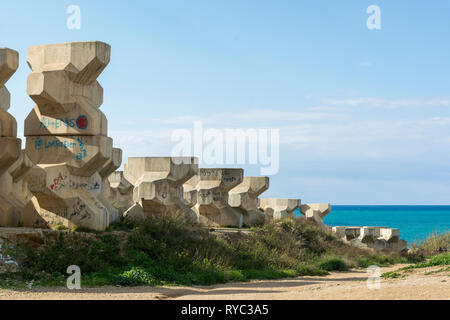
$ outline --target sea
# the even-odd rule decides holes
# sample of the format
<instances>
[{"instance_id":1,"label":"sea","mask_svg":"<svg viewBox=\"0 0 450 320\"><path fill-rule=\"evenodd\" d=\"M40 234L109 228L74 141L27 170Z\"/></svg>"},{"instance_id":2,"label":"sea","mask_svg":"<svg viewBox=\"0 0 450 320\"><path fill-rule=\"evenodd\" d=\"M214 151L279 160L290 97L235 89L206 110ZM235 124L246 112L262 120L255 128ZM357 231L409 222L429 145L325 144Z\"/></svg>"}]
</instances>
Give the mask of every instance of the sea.
<instances>
[{"instance_id":1,"label":"sea","mask_svg":"<svg viewBox=\"0 0 450 320\"><path fill-rule=\"evenodd\" d=\"M324 219L324 223L329 226L376 226L394 228L400 229L400 238L407 241L409 246L413 242L421 239L425 239L429 234L435 231L439 231L443 232L450 231L450 206L444 206L440 205L430 206L380 205L375 206L361 205L334 205L330 214Z\"/></svg>"}]
</instances>

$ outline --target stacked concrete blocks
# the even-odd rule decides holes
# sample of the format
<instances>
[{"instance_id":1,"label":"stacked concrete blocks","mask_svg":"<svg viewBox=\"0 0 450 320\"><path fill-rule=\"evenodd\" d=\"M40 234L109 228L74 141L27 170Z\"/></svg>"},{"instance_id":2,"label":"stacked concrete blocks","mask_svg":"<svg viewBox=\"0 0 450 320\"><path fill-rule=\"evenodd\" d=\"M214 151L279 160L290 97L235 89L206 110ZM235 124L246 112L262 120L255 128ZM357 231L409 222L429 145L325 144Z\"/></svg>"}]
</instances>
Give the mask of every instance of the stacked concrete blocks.
<instances>
[{"instance_id":1,"label":"stacked concrete blocks","mask_svg":"<svg viewBox=\"0 0 450 320\"><path fill-rule=\"evenodd\" d=\"M133 196L134 205L125 212L124 216L129 219L140 221L153 214L160 215L169 214L182 216L192 221L197 221L197 217L195 213L188 204L185 203L183 196L183 184L198 173L198 162L197 158L191 157L145 157L141 158L129 158L124 168L124 178L134 185Z\"/></svg>"},{"instance_id":2,"label":"stacked concrete blocks","mask_svg":"<svg viewBox=\"0 0 450 320\"><path fill-rule=\"evenodd\" d=\"M244 177L243 182L229 191L229 204L236 210L241 212L243 216L243 225L250 226L260 225L268 221L268 217L259 208L260 201L258 197L269 188L269 177Z\"/></svg>"},{"instance_id":3,"label":"stacked concrete blocks","mask_svg":"<svg viewBox=\"0 0 450 320\"><path fill-rule=\"evenodd\" d=\"M28 63L32 70L28 78L27 92L36 105L25 121L26 154L34 166L27 174L29 190L34 196L24 211L23 218L26 226L33 227L37 226L63 225L67 227L83 227L95 230L105 230L110 224L119 218L118 212L105 201L103 186L108 174L120 166L121 154L112 147L112 139L107 136L107 119L99 109L103 101L103 89L96 79L110 62L110 45L100 42L78 42L30 47L28 51Z\"/></svg>"},{"instance_id":4,"label":"stacked concrete blocks","mask_svg":"<svg viewBox=\"0 0 450 320\"><path fill-rule=\"evenodd\" d=\"M384 227L378 227L338 226L332 228L333 233L339 238L346 242L358 247L365 248L371 248L380 251L387 251L400 252L407 249L407 244L405 240L400 239L399 229L395 229Z\"/></svg>"},{"instance_id":5,"label":"stacked concrete blocks","mask_svg":"<svg viewBox=\"0 0 450 320\"><path fill-rule=\"evenodd\" d=\"M316 222L318 224L324 226L323 220L331 211L331 205L327 203L318 203L314 204L309 204L301 205L300 208L300 212L305 216L307 220Z\"/></svg>"},{"instance_id":6,"label":"stacked concrete blocks","mask_svg":"<svg viewBox=\"0 0 450 320\"><path fill-rule=\"evenodd\" d=\"M270 220L279 220L289 218L295 218L295 210L299 208L301 204L301 199L293 199L271 198L264 198L260 200L260 210L262 210Z\"/></svg>"},{"instance_id":7,"label":"stacked concrete blocks","mask_svg":"<svg viewBox=\"0 0 450 320\"><path fill-rule=\"evenodd\" d=\"M5 84L17 70L19 65L18 54L16 51L6 48L0 48L0 227L13 227L19 225L20 215L20 210L13 199L13 178L8 171L14 163L20 157L21 149L21 140L17 138L17 123L13 116L8 113L10 106L10 94L5 85Z\"/></svg>"},{"instance_id":8,"label":"stacked concrete blocks","mask_svg":"<svg viewBox=\"0 0 450 320\"><path fill-rule=\"evenodd\" d=\"M184 188L185 202L191 204L196 214L199 223L206 226L225 227L242 227L244 223L244 214L229 205L229 191L243 182L243 169L237 169L215 168L211 169L201 168L198 174L187 181ZM192 192L195 188L196 192Z\"/></svg>"}]
</instances>

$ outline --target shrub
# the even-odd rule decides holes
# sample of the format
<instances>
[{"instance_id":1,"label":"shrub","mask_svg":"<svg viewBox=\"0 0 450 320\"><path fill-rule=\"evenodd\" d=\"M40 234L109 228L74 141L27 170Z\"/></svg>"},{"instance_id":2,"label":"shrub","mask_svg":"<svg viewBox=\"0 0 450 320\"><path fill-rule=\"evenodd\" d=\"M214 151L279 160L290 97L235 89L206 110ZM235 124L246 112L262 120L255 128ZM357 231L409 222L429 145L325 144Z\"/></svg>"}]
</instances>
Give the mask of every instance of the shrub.
<instances>
[{"instance_id":1,"label":"shrub","mask_svg":"<svg viewBox=\"0 0 450 320\"><path fill-rule=\"evenodd\" d=\"M394 279L399 278L403 278L406 276L397 272L391 271L393 272L390 272L384 273L380 276L385 279L392 278Z\"/></svg>"},{"instance_id":2,"label":"shrub","mask_svg":"<svg viewBox=\"0 0 450 320\"><path fill-rule=\"evenodd\" d=\"M141 286L145 285L148 286L152 286L160 284L160 282L144 269L134 267L130 270L124 272L117 276L117 277L114 281L116 284L124 286Z\"/></svg>"},{"instance_id":3,"label":"shrub","mask_svg":"<svg viewBox=\"0 0 450 320\"><path fill-rule=\"evenodd\" d=\"M331 258L320 263L319 266L322 269L328 271L347 271L348 269L346 263L339 258Z\"/></svg>"},{"instance_id":4,"label":"shrub","mask_svg":"<svg viewBox=\"0 0 450 320\"><path fill-rule=\"evenodd\" d=\"M69 265L78 265L82 273L83 286L114 285L132 286L145 285L204 285L234 281L246 281L252 279L272 279L305 275L319 276L328 274L328 271L343 271L352 266L366 267L373 264L388 264L406 260L398 255L374 254L370 251L353 247L337 239L327 230L307 221L299 221L290 219L266 224L260 227L253 227L251 233L211 233L206 229L188 222L178 216L152 216L142 224L135 224L125 221L112 225L106 233L86 233L73 232L55 242L48 242L36 248L15 245L9 255L18 262L21 267L19 273L6 277L0 277L0 286L18 285L26 281L35 281L35 285L53 286L63 284L66 276L66 270Z\"/></svg>"},{"instance_id":5,"label":"shrub","mask_svg":"<svg viewBox=\"0 0 450 320\"><path fill-rule=\"evenodd\" d=\"M443 232L437 230L428 235L426 239L422 240L418 240L412 243L411 247L412 251L415 251L428 256L450 251L450 232L447 231Z\"/></svg>"}]
</instances>

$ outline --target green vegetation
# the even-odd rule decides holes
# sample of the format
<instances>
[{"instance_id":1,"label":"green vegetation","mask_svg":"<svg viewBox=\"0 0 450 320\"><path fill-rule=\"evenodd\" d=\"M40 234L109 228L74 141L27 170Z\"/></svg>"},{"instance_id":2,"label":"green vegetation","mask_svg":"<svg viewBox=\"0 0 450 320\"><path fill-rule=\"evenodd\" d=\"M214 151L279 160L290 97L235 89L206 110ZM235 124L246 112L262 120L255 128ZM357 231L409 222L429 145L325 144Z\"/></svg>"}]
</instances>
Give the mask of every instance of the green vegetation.
<instances>
[{"instance_id":1,"label":"green vegetation","mask_svg":"<svg viewBox=\"0 0 450 320\"><path fill-rule=\"evenodd\" d=\"M407 276L405 275L397 272L391 271L393 272L389 272L382 274L382 276L381 277L385 279L391 278L395 279L396 278L403 278Z\"/></svg>"},{"instance_id":2,"label":"green vegetation","mask_svg":"<svg viewBox=\"0 0 450 320\"><path fill-rule=\"evenodd\" d=\"M251 228L252 232L210 233L206 229L169 216L148 219L144 224L134 225L125 221L111 226L106 233L84 233L73 231L55 241L51 241L37 247L18 245L6 249L6 253L20 264L19 272L0 275L0 287L51 286L65 285L67 266L76 265L82 269L82 286L118 285L122 286L191 285L205 285L235 281L247 281L251 279L274 279L304 275L326 275L330 271L344 271L350 268L403 263L420 260L417 256L402 256L395 254L378 254L348 245L334 237L329 231L309 222L289 220L268 224L257 228Z\"/></svg>"},{"instance_id":3,"label":"green vegetation","mask_svg":"<svg viewBox=\"0 0 450 320\"><path fill-rule=\"evenodd\" d=\"M443 268L426 272L423 274L428 275L450 271L450 232L443 233L436 231L428 236L425 240L417 241L411 245L411 250L415 252L414 256L419 257L424 257L423 261L418 261L414 264L401 268L394 272L389 272L382 275L383 278L393 278L406 277L406 275L416 269L420 269L438 266L445 266Z\"/></svg>"},{"instance_id":4,"label":"green vegetation","mask_svg":"<svg viewBox=\"0 0 450 320\"><path fill-rule=\"evenodd\" d=\"M447 268L444 268L432 271L426 272L425 271L424 275L429 275L445 272L450 272L450 267L445 267Z\"/></svg>"},{"instance_id":5,"label":"green vegetation","mask_svg":"<svg viewBox=\"0 0 450 320\"><path fill-rule=\"evenodd\" d=\"M382 276L384 278L401 278L406 277L407 274L415 269L427 268L437 266L450 266L450 253L445 253L443 254L437 255L430 257L427 261L418 263L408 266L400 268L396 271L384 273ZM423 274L428 275L437 273L450 271L450 267L446 267L439 270L430 271Z\"/></svg>"},{"instance_id":6,"label":"green vegetation","mask_svg":"<svg viewBox=\"0 0 450 320\"><path fill-rule=\"evenodd\" d=\"M347 271L348 269L346 263L339 258L334 258L321 262L319 265L320 268L327 271Z\"/></svg>"},{"instance_id":7,"label":"green vegetation","mask_svg":"<svg viewBox=\"0 0 450 320\"><path fill-rule=\"evenodd\" d=\"M442 254L434 256L433 256L428 260L425 262L418 263L413 265L401 268L400 270L405 270L423 268L431 267L436 266L445 266L450 265L450 253L444 253L446 254Z\"/></svg>"}]
</instances>

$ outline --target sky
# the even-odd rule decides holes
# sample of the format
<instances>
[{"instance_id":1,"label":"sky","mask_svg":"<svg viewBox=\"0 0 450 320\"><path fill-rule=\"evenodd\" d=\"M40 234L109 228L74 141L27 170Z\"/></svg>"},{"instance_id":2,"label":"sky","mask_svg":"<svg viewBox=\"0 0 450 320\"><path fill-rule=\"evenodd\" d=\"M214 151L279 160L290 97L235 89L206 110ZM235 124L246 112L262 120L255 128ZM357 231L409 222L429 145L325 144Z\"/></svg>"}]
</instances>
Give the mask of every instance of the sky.
<instances>
[{"instance_id":1,"label":"sky","mask_svg":"<svg viewBox=\"0 0 450 320\"><path fill-rule=\"evenodd\" d=\"M23 139L23 121L35 105L26 92L26 80L30 70L26 62L27 46L78 41L102 41L112 45L111 62L98 79L104 90L104 101L101 109L108 118L109 135L124 153L124 161L131 156L169 156L174 146L171 136L176 129L193 130L194 121L201 121L203 127L220 130L240 128L280 130L279 171L270 177L270 189L262 196L301 198L303 203L328 202L335 204L400 204L404 205L431 204L450 204L450 1L385 0L311 1L220 0L214 1L110 1L16 0L3 2L0 13L0 47L9 47L20 52L20 68L6 85L11 93L11 113L17 118L19 134ZM366 11L371 4L380 7L381 30L369 30L366 23L370 15ZM67 7L77 5L80 9L80 29L69 29ZM261 165L241 164L248 176L260 174Z\"/></svg>"}]
</instances>

